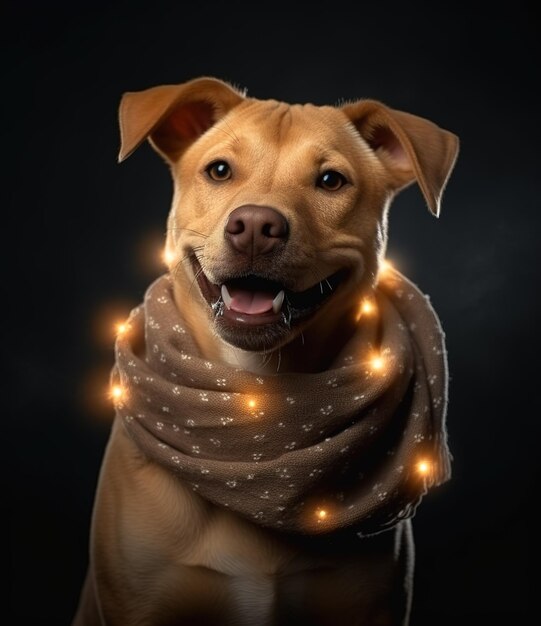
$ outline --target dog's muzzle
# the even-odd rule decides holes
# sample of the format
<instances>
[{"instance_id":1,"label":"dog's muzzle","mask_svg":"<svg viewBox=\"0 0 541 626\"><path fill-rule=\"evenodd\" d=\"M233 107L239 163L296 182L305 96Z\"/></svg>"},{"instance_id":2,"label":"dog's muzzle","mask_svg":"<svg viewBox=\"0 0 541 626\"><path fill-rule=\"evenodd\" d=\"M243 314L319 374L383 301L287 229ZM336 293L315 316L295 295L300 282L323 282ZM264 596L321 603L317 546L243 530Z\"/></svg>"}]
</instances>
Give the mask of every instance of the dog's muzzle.
<instances>
[{"instance_id":1,"label":"dog's muzzle","mask_svg":"<svg viewBox=\"0 0 541 626\"><path fill-rule=\"evenodd\" d=\"M228 217L224 229L224 237L228 246L227 257L230 261L227 267L215 268L212 273L214 280L208 278L196 254L192 253L191 257L194 276L202 294L213 312L219 333L230 342L241 347L272 345L299 323L307 321L332 295L348 274L346 270L333 273L302 292L293 290L291 279L279 275L279 255L285 250L290 234L290 226L285 216L276 209L268 206L244 205L233 210ZM246 338L248 333L254 335L249 342Z\"/></svg>"}]
</instances>

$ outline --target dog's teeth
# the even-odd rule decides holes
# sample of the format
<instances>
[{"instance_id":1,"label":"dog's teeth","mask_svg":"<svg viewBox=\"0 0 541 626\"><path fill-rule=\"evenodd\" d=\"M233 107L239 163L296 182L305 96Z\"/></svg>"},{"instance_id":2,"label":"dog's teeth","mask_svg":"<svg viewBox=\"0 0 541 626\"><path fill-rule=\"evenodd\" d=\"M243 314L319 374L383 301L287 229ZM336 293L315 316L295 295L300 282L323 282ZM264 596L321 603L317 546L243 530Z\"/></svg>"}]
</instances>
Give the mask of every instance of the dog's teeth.
<instances>
[{"instance_id":1,"label":"dog's teeth","mask_svg":"<svg viewBox=\"0 0 541 626\"><path fill-rule=\"evenodd\" d=\"M225 284L224 283L221 287L221 295L224 303L227 309L229 310L231 305L232 299L232 298Z\"/></svg>"},{"instance_id":2,"label":"dog's teeth","mask_svg":"<svg viewBox=\"0 0 541 626\"><path fill-rule=\"evenodd\" d=\"M278 313L281 309L284 299L285 295L284 290L281 290L276 296L273 300L272 307L274 314Z\"/></svg>"}]
</instances>

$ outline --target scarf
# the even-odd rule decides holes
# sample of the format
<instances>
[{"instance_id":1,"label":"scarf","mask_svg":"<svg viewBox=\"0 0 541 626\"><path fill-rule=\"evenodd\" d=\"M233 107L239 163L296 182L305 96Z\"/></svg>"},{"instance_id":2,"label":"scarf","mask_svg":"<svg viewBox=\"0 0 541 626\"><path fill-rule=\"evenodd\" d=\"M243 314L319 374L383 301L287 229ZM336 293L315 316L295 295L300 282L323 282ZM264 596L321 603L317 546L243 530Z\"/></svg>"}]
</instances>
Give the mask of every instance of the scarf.
<instances>
[{"instance_id":1,"label":"scarf","mask_svg":"<svg viewBox=\"0 0 541 626\"><path fill-rule=\"evenodd\" d=\"M173 299L171 276L160 276L147 291L143 303L131 312L126 331L117 337L112 381L116 383L116 414L145 457L170 470L204 498L264 526L285 532L312 534L351 529L362 536L380 532L411 516L428 489L450 478L450 461L445 426L447 399L447 365L443 331L429 300L405 277L393 269L376 285L371 302L360 309L357 333L337 355L330 369L317 373L288 373L260 376L224 363L208 361L200 354Z\"/></svg>"}]
</instances>

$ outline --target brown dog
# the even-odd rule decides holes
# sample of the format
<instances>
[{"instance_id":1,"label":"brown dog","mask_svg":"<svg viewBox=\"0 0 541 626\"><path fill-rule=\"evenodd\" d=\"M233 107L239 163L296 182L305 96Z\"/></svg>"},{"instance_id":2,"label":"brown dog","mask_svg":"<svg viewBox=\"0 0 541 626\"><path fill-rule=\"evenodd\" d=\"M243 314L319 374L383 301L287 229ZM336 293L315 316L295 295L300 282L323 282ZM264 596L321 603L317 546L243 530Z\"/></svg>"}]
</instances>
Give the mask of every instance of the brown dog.
<instances>
[{"instance_id":1,"label":"brown dog","mask_svg":"<svg viewBox=\"0 0 541 626\"><path fill-rule=\"evenodd\" d=\"M457 154L458 138L428 121L366 99L340 107L297 105L251 99L217 79L203 78L179 85L163 86L124 95L120 109L122 161L147 138L170 165L175 187L166 241L176 305L181 308L187 328L205 358L261 374L323 371L352 334L359 295L374 283L386 247L388 207L395 193L416 180L432 213L438 216L440 199ZM407 625L413 577L413 545L409 520L371 538L312 539L272 531L207 501L164 468L144 458L117 419L107 449L97 491L91 534L91 565L74 625L154 626L200 624L247 626L298 624ZM328 279L335 288L330 298L311 312L284 324L282 310L285 292L298 293ZM221 297L224 305L217 316L211 305Z\"/></svg>"}]
</instances>

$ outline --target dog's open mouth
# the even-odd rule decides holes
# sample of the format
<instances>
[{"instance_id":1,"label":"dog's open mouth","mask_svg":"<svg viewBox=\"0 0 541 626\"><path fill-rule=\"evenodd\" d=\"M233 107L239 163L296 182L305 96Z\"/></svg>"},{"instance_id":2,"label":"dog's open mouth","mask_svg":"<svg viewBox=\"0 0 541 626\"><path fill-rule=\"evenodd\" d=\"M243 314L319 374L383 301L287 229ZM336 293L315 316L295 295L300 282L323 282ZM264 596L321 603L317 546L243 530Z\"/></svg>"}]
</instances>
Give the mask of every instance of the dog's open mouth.
<instances>
[{"instance_id":1,"label":"dog's open mouth","mask_svg":"<svg viewBox=\"0 0 541 626\"><path fill-rule=\"evenodd\" d=\"M210 283L196 257L192 256L192 263L197 282L203 296L214 312L216 319L222 318L225 323L237 325L255 325L282 324L289 328L293 324L306 319L316 312L332 295L345 278L346 271L338 271L309 288L300 292L287 289L282 283L257 275L251 274L227 278L220 284Z\"/></svg>"},{"instance_id":2,"label":"dog's open mouth","mask_svg":"<svg viewBox=\"0 0 541 626\"><path fill-rule=\"evenodd\" d=\"M233 315L238 314L251 317L272 316L280 314L285 304L285 291L281 284L253 275L249 275L244 277L231 279L221 284L221 297L225 307L225 311L231 311Z\"/></svg>"}]
</instances>

